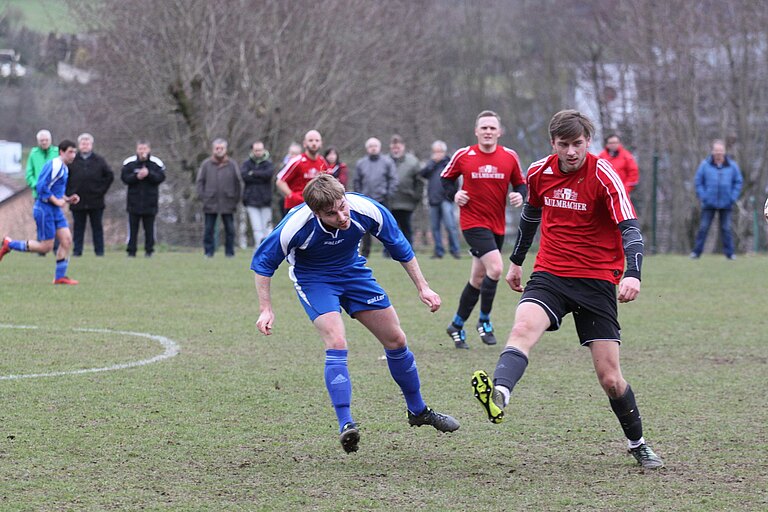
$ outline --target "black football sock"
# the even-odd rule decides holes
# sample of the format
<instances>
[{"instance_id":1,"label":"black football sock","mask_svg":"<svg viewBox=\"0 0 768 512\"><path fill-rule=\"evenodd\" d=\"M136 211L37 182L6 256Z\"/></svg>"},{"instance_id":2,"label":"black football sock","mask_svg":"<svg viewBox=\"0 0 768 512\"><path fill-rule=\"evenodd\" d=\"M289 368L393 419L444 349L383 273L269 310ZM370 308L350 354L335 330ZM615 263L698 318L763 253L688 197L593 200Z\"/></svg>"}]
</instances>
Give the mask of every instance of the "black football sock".
<instances>
[{"instance_id":1,"label":"black football sock","mask_svg":"<svg viewBox=\"0 0 768 512\"><path fill-rule=\"evenodd\" d=\"M524 373L528 364L528 357L518 349L513 347L507 347L501 354L498 361L494 375L494 385L507 387L511 392Z\"/></svg>"},{"instance_id":2,"label":"black football sock","mask_svg":"<svg viewBox=\"0 0 768 512\"><path fill-rule=\"evenodd\" d=\"M459 306L457 311L457 315L466 321L478 301L480 294L480 290L474 287L468 282L465 287L460 297Z\"/></svg>"},{"instance_id":3,"label":"black football sock","mask_svg":"<svg viewBox=\"0 0 768 512\"><path fill-rule=\"evenodd\" d=\"M628 384L625 393L620 397L615 399L609 398L610 404L612 409L619 421L626 437L631 441L635 441L639 440L643 437L642 420L631 388Z\"/></svg>"},{"instance_id":4,"label":"black football sock","mask_svg":"<svg viewBox=\"0 0 768 512\"><path fill-rule=\"evenodd\" d=\"M498 284L498 280L491 279L487 276L485 276L482 282L480 290L480 319L488 319L491 312Z\"/></svg>"}]
</instances>

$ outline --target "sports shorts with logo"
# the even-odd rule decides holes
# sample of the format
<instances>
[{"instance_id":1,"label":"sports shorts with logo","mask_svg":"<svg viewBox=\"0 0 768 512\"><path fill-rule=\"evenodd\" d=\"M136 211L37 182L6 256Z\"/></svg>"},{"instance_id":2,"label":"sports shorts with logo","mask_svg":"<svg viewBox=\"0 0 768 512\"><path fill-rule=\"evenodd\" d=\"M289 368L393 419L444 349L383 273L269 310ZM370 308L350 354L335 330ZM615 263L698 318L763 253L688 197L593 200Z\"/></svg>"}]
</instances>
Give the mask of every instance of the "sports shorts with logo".
<instances>
[{"instance_id":1,"label":"sports shorts with logo","mask_svg":"<svg viewBox=\"0 0 768 512\"><path fill-rule=\"evenodd\" d=\"M41 204L37 201L33 208L33 214L37 228L37 239L41 241L55 239L56 231L61 228L68 227L67 221L61 209L53 205Z\"/></svg>"},{"instance_id":2,"label":"sports shorts with logo","mask_svg":"<svg viewBox=\"0 0 768 512\"><path fill-rule=\"evenodd\" d=\"M544 309L551 321L549 331L558 330L565 315L572 313L581 345L587 345L596 340L609 340L621 343L617 306L615 285L611 282L599 279L560 277L547 272L533 272L525 287L520 303L530 302L539 305Z\"/></svg>"},{"instance_id":3,"label":"sports shorts with logo","mask_svg":"<svg viewBox=\"0 0 768 512\"><path fill-rule=\"evenodd\" d=\"M343 275L333 282L313 282L305 283L295 282L294 286L300 301L311 321L315 320L318 316L330 312L341 312L342 307L352 318L358 311L385 309L391 305L388 296L372 275L371 270L366 268L367 272L361 272L357 275Z\"/></svg>"},{"instance_id":4,"label":"sports shorts with logo","mask_svg":"<svg viewBox=\"0 0 768 512\"><path fill-rule=\"evenodd\" d=\"M474 256L480 258L485 254L495 250L501 250L504 242L504 235L498 235L486 228L475 227L462 231L464 237L470 247L470 253Z\"/></svg>"}]
</instances>

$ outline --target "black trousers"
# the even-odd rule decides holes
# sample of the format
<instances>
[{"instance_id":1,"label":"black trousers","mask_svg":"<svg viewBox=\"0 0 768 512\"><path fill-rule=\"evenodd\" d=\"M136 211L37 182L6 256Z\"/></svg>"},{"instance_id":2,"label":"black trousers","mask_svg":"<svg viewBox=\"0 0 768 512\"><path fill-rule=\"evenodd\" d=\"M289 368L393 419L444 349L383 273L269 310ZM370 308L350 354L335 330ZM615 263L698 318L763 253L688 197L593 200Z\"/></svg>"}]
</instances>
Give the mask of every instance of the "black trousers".
<instances>
[{"instance_id":1,"label":"black trousers","mask_svg":"<svg viewBox=\"0 0 768 512\"><path fill-rule=\"evenodd\" d=\"M104 208L95 209L75 210L71 212L74 220L73 233L73 256L81 256L83 251L85 232L88 219L90 219L95 254L98 256L104 256L104 244L103 225L102 223Z\"/></svg>"},{"instance_id":2,"label":"black trousers","mask_svg":"<svg viewBox=\"0 0 768 512\"><path fill-rule=\"evenodd\" d=\"M145 234L145 254L152 254L154 251L155 237L154 229L155 215L144 215L129 213L129 239L127 249L127 253L131 256L135 256L137 248L139 224L141 220Z\"/></svg>"},{"instance_id":3,"label":"black trousers","mask_svg":"<svg viewBox=\"0 0 768 512\"><path fill-rule=\"evenodd\" d=\"M413 211L409 210L396 209L392 209L391 212L397 223L399 228L400 228L408 242L413 246L412 231L412 217Z\"/></svg>"}]
</instances>

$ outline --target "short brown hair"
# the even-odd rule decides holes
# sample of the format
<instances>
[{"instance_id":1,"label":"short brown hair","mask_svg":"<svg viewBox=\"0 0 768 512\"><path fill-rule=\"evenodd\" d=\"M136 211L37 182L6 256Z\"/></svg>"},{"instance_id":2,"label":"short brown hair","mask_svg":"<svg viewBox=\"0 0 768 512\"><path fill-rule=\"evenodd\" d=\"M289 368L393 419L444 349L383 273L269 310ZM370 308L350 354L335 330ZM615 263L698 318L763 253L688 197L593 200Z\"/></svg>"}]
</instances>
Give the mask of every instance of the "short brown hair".
<instances>
[{"instance_id":1,"label":"short brown hair","mask_svg":"<svg viewBox=\"0 0 768 512\"><path fill-rule=\"evenodd\" d=\"M480 112L476 118L476 122L475 124L477 127L477 124L481 118L490 117L495 117L499 122L499 124L501 124L501 120L499 115L495 112L491 110L485 110L481 112Z\"/></svg>"},{"instance_id":2,"label":"short brown hair","mask_svg":"<svg viewBox=\"0 0 768 512\"><path fill-rule=\"evenodd\" d=\"M559 137L564 140L570 141L575 139L582 135L590 140L594 132L594 125L585 115L575 110L569 109L560 111L554 115L549 124L549 133L552 141Z\"/></svg>"},{"instance_id":3,"label":"short brown hair","mask_svg":"<svg viewBox=\"0 0 768 512\"><path fill-rule=\"evenodd\" d=\"M313 212L318 212L333 207L336 202L345 196L345 188L336 178L329 174L320 174L311 180L304 189L303 194L305 202Z\"/></svg>"}]
</instances>

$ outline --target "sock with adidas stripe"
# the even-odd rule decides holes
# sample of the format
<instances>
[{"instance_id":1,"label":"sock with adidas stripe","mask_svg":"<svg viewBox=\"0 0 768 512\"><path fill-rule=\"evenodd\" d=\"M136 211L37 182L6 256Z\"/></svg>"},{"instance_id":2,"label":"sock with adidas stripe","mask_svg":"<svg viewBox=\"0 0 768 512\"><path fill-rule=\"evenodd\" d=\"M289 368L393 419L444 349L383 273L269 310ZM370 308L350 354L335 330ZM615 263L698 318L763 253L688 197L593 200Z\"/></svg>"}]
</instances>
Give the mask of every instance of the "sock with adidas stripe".
<instances>
[{"instance_id":1,"label":"sock with adidas stripe","mask_svg":"<svg viewBox=\"0 0 768 512\"><path fill-rule=\"evenodd\" d=\"M350 409L352 392L351 381L347 364L347 360L348 350L326 349L325 371L325 382L331 401L336 413L340 431L346 423L353 422Z\"/></svg>"},{"instance_id":2,"label":"sock with adidas stripe","mask_svg":"<svg viewBox=\"0 0 768 512\"><path fill-rule=\"evenodd\" d=\"M407 407L410 412L417 415L422 413L427 407L420 393L420 381L414 355L407 346L401 348L385 350L388 366L391 374L396 383L400 386L406 401Z\"/></svg>"}]
</instances>

